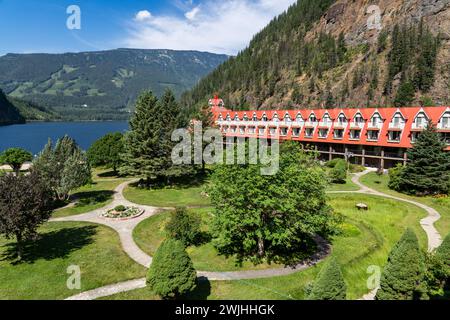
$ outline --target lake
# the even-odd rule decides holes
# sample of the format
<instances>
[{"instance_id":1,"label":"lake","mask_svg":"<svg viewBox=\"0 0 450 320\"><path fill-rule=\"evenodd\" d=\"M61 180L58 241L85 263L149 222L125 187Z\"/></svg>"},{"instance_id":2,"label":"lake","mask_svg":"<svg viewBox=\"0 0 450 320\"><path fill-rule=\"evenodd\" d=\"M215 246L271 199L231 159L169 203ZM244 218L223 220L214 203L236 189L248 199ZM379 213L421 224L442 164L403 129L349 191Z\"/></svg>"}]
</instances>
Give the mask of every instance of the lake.
<instances>
[{"instance_id":1,"label":"lake","mask_svg":"<svg viewBox=\"0 0 450 320\"><path fill-rule=\"evenodd\" d=\"M19 147L29 151L36 155L43 149L49 138L55 143L57 139L62 137L67 134L71 137L85 150L97 139L108 133L116 132L120 132L124 133L128 128L128 122L124 121L106 121L104 122L33 122L22 125L0 126L0 152L11 147Z\"/></svg>"}]
</instances>

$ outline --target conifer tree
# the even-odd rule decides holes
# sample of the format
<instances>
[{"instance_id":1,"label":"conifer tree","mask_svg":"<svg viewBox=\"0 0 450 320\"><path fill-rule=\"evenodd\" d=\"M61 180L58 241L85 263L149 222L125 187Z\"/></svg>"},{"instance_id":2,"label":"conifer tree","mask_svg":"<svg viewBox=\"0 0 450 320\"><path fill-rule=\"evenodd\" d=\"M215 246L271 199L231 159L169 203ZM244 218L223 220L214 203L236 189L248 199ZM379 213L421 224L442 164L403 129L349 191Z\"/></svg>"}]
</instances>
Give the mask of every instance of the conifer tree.
<instances>
[{"instance_id":1,"label":"conifer tree","mask_svg":"<svg viewBox=\"0 0 450 320\"><path fill-rule=\"evenodd\" d=\"M394 101L394 105L398 107L412 106L411 105L414 100L415 92L415 91L414 87L411 81L404 81L400 86Z\"/></svg>"},{"instance_id":2,"label":"conifer tree","mask_svg":"<svg viewBox=\"0 0 450 320\"><path fill-rule=\"evenodd\" d=\"M412 229L407 229L397 244L392 249L389 255L387 263L383 271L380 283L380 288L376 295L376 300L411 300L421 298L424 292L424 283L425 269L424 254L419 247L417 236Z\"/></svg>"},{"instance_id":3,"label":"conifer tree","mask_svg":"<svg viewBox=\"0 0 450 320\"><path fill-rule=\"evenodd\" d=\"M318 274L317 278L314 282L308 299L313 300L346 300L346 285L339 265L333 256L329 262L325 264Z\"/></svg>"},{"instance_id":4,"label":"conifer tree","mask_svg":"<svg viewBox=\"0 0 450 320\"><path fill-rule=\"evenodd\" d=\"M435 129L431 122L419 136L413 147L408 150L408 156L409 162L400 175L398 185L400 191L405 191L411 193L420 195L437 194L448 194L450 190L450 154L444 151L446 146Z\"/></svg>"},{"instance_id":5,"label":"conifer tree","mask_svg":"<svg viewBox=\"0 0 450 320\"><path fill-rule=\"evenodd\" d=\"M157 250L155 254L147 275L147 282L152 290L157 294L163 298L177 298L190 292L196 288L197 275L192 262L182 242L174 239L168 239L163 242Z\"/></svg>"}]
</instances>

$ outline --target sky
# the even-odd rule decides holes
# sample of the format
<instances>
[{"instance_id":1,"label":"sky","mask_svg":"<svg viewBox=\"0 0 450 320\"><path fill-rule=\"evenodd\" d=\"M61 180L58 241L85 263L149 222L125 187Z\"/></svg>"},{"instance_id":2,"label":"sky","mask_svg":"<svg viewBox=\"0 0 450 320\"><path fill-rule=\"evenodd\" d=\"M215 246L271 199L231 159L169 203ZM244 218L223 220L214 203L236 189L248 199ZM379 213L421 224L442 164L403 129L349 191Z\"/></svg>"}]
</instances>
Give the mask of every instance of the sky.
<instances>
[{"instance_id":1,"label":"sky","mask_svg":"<svg viewBox=\"0 0 450 320\"><path fill-rule=\"evenodd\" d=\"M297 0L170 0L164 1L148 0L0 0L0 55L8 53L55 53L106 50L120 48L195 50L234 55L247 46L253 35L262 29L272 19L293 4Z\"/></svg>"}]
</instances>

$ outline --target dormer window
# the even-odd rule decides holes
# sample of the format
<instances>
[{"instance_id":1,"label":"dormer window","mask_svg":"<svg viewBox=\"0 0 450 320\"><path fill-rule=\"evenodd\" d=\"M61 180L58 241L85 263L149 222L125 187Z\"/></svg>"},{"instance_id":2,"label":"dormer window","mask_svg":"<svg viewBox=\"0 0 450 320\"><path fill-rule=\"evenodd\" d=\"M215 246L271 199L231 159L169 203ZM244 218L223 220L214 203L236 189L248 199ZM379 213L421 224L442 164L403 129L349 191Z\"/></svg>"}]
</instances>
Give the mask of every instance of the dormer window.
<instances>
[{"instance_id":1,"label":"dormer window","mask_svg":"<svg viewBox=\"0 0 450 320\"><path fill-rule=\"evenodd\" d=\"M420 112L415 119L415 123L416 127L421 128L425 127L426 126L428 122L428 118L425 114L424 112Z\"/></svg>"},{"instance_id":2,"label":"dormer window","mask_svg":"<svg viewBox=\"0 0 450 320\"><path fill-rule=\"evenodd\" d=\"M382 119L380 115L381 114L375 113L372 117L370 123L372 127L377 127L382 123Z\"/></svg>"},{"instance_id":3,"label":"dormer window","mask_svg":"<svg viewBox=\"0 0 450 320\"><path fill-rule=\"evenodd\" d=\"M287 124L288 123L292 122L292 120L289 114L286 114L284 118L284 120Z\"/></svg>"},{"instance_id":4,"label":"dormer window","mask_svg":"<svg viewBox=\"0 0 450 320\"><path fill-rule=\"evenodd\" d=\"M401 114L402 113L397 112L392 119L390 124L389 127L391 129L403 129L405 122L405 120Z\"/></svg>"},{"instance_id":5,"label":"dormer window","mask_svg":"<svg viewBox=\"0 0 450 320\"><path fill-rule=\"evenodd\" d=\"M357 114L356 114L354 118L354 122L357 124L362 124L364 123L364 119L360 113L359 113Z\"/></svg>"},{"instance_id":6,"label":"dormer window","mask_svg":"<svg viewBox=\"0 0 450 320\"><path fill-rule=\"evenodd\" d=\"M218 120L220 122L224 121L223 120L223 119L222 115L219 115Z\"/></svg>"},{"instance_id":7,"label":"dormer window","mask_svg":"<svg viewBox=\"0 0 450 320\"><path fill-rule=\"evenodd\" d=\"M252 119L252 120L256 122L257 121L258 121L257 115L254 113Z\"/></svg>"},{"instance_id":8,"label":"dormer window","mask_svg":"<svg viewBox=\"0 0 450 320\"><path fill-rule=\"evenodd\" d=\"M237 115L235 115L234 120L234 121L239 122L240 120L239 116Z\"/></svg>"},{"instance_id":9,"label":"dormer window","mask_svg":"<svg viewBox=\"0 0 450 320\"><path fill-rule=\"evenodd\" d=\"M228 114L226 118L226 121L231 121L231 118L229 114Z\"/></svg>"},{"instance_id":10,"label":"dormer window","mask_svg":"<svg viewBox=\"0 0 450 320\"><path fill-rule=\"evenodd\" d=\"M313 114L312 113L309 117L309 121L313 123L317 122L317 117Z\"/></svg>"},{"instance_id":11,"label":"dormer window","mask_svg":"<svg viewBox=\"0 0 450 320\"><path fill-rule=\"evenodd\" d=\"M249 119L247 115L248 114L244 114L243 119L243 121L249 121Z\"/></svg>"},{"instance_id":12,"label":"dormer window","mask_svg":"<svg viewBox=\"0 0 450 320\"><path fill-rule=\"evenodd\" d=\"M261 120L265 122L269 121L268 120L268 118L266 114L263 115Z\"/></svg>"},{"instance_id":13,"label":"dormer window","mask_svg":"<svg viewBox=\"0 0 450 320\"><path fill-rule=\"evenodd\" d=\"M326 125L331 124L331 118L329 114L325 114L322 120L323 124L325 124Z\"/></svg>"},{"instance_id":14,"label":"dormer window","mask_svg":"<svg viewBox=\"0 0 450 320\"><path fill-rule=\"evenodd\" d=\"M443 117L441 119L441 127L444 129L450 129L450 111L446 111L448 112L444 113Z\"/></svg>"},{"instance_id":15,"label":"dormer window","mask_svg":"<svg viewBox=\"0 0 450 320\"><path fill-rule=\"evenodd\" d=\"M296 116L296 122L299 123L303 123L304 121L300 113Z\"/></svg>"},{"instance_id":16,"label":"dormer window","mask_svg":"<svg viewBox=\"0 0 450 320\"><path fill-rule=\"evenodd\" d=\"M341 113L338 118L337 121L339 125L345 125L347 123L347 119L345 115Z\"/></svg>"},{"instance_id":17,"label":"dormer window","mask_svg":"<svg viewBox=\"0 0 450 320\"><path fill-rule=\"evenodd\" d=\"M279 119L278 114L274 114L272 121L275 122L279 122Z\"/></svg>"}]
</instances>

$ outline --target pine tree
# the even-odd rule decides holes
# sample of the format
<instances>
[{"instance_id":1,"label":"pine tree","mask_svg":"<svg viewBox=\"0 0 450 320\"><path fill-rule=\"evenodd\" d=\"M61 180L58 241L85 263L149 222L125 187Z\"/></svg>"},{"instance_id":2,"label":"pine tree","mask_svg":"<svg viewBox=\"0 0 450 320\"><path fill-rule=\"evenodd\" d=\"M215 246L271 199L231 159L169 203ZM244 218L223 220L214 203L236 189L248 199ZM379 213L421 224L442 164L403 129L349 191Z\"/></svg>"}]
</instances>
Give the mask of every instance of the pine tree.
<instances>
[{"instance_id":1,"label":"pine tree","mask_svg":"<svg viewBox=\"0 0 450 320\"><path fill-rule=\"evenodd\" d=\"M431 122L419 136L413 148L408 151L408 156L409 162L402 172L399 181L399 186L400 190L419 195L436 194L448 194L450 190L450 154L444 151L446 146L435 129Z\"/></svg>"},{"instance_id":2,"label":"pine tree","mask_svg":"<svg viewBox=\"0 0 450 320\"><path fill-rule=\"evenodd\" d=\"M394 105L397 107L401 107L410 106L414 100L415 94L415 90L413 85L411 81L404 81L400 86L394 101Z\"/></svg>"},{"instance_id":3,"label":"pine tree","mask_svg":"<svg viewBox=\"0 0 450 320\"><path fill-rule=\"evenodd\" d=\"M329 262L325 264L318 274L317 278L314 282L308 299L313 300L346 300L346 285L339 265L336 260L332 257Z\"/></svg>"},{"instance_id":4,"label":"pine tree","mask_svg":"<svg viewBox=\"0 0 450 320\"><path fill-rule=\"evenodd\" d=\"M186 251L182 242L174 239L168 239L163 242L157 250L154 256L153 261L149 269L147 277L147 282L152 290L157 294L163 298L177 298L190 292L196 288L197 275L192 262Z\"/></svg>"},{"instance_id":5,"label":"pine tree","mask_svg":"<svg viewBox=\"0 0 450 320\"><path fill-rule=\"evenodd\" d=\"M424 253L420 250L418 240L416 235L412 229L407 229L397 244L394 245L389 255L387 263L383 271L380 283L380 288L376 295L376 300L411 300L420 298L423 292L425 269Z\"/></svg>"}]
</instances>

